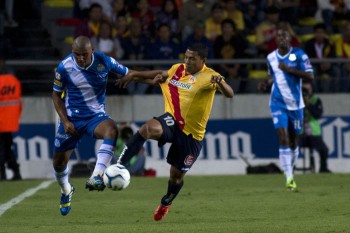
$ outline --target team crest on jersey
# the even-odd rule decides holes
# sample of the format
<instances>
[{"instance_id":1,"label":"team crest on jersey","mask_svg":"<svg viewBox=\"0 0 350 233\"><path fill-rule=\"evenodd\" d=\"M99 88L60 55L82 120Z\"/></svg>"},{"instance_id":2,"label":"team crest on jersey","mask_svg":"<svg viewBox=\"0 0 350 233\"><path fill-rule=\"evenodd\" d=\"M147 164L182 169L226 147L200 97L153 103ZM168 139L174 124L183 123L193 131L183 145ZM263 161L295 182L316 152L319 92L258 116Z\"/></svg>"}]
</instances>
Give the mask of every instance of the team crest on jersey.
<instances>
[{"instance_id":1,"label":"team crest on jersey","mask_svg":"<svg viewBox=\"0 0 350 233\"><path fill-rule=\"evenodd\" d=\"M291 61L295 61L296 59L296 55L293 53L289 55L289 60Z\"/></svg>"},{"instance_id":2,"label":"team crest on jersey","mask_svg":"<svg viewBox=\"0 0 350 233\"><path fill-rule=\"evenodd\" d=\"M195 157L194 156L190 154L191 155L187 155L184 161L184 164L188 166L192 165L194 163Z\"/></svg>"},{"instance_id":3,"label":"team crest on jersey","mask_svg":"<svg viewBox=\"0 0 350 233\"><path fill-rule=\"evenodd\" d=\"M101 64L100 63L97 67L97 70L100 71L104 71L105 70L105 66Z\"/></svg>"},{"instance_id":4,"label":"team crest on jersey","mask_svg":"<svg viewBox=\"0 0 350 233\"><path fill-rule=\"evenodd\" d=\"M59 80L61 79L61 75L57 72L56 72L55 77L58 81Z\"/></svg>"},{"instance_id":5,"label":"team crest on jersey","mask_svg":"<svg viewBox=\"0 0 350 233\"><path fill-rule=\"evenodd\" d=\"M191 74L189 81L192 85L196 80L196 77L192 75Z\"/></svg>"}]
</instances>

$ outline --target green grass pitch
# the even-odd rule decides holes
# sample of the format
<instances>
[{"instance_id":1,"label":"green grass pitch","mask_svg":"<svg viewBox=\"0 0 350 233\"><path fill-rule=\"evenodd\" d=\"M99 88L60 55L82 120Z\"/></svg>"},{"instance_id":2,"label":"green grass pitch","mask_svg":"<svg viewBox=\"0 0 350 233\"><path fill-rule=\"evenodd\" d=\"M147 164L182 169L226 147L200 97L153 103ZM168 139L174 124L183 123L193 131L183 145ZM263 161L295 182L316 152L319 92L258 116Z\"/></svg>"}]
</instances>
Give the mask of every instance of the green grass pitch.
<instances>
[{"instance_id":1,"label":"green grass pitch","mask_svg":"<svg viewBox=\"0 0 350 233\"><path fill-rule=\"evenodd\" d=\"M207 232L214 233L218 232L239 233L287 233L291 232L300 233L324 233L350 232L350 174L307 174L296 176L299 192L289 192L284 189L284 175L247 175L225 176L186 176L184 186L165 219L159 222L153 221L153 212L167 188L167 178L155 178L133 177L128 188L122 191L116 191L106 190L102 192L90 192L84 189L85 179L80 178L69 180L76 186L76 191L73 197L71 211L66 217L61 216L59 210L59 202L60 194L58 185L54 182L47 189L43 189L6 211L0 218L0 233L39 233L70 232L74 233L105 232L135 232L139 233L148 232L157 233L182 232ZM38 186L44 180L25 180L14 182L0 182L0 206L19 195L28 189Z\"/></svg>"}]
</instances>

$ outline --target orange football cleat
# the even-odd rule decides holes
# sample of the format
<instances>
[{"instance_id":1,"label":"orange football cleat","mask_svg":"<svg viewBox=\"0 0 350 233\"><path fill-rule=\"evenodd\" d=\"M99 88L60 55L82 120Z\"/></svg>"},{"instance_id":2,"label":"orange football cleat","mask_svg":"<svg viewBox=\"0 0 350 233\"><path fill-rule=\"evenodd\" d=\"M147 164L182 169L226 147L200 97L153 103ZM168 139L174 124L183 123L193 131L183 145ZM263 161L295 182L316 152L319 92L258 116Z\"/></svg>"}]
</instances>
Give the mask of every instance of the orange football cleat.
<instances>
[{"instance_id":1,"label":"orange football cleat","mask_svg":"<svg viewBox=\"0 0 350 233\"><path fill-rule=\"evenodd\" d=\"M161 203L157 208L154 213L154 219L155 221L159 221L163 219L167 214L170 208L170 205L166 206L163 206Z\"/></svg>"}]
</instances>

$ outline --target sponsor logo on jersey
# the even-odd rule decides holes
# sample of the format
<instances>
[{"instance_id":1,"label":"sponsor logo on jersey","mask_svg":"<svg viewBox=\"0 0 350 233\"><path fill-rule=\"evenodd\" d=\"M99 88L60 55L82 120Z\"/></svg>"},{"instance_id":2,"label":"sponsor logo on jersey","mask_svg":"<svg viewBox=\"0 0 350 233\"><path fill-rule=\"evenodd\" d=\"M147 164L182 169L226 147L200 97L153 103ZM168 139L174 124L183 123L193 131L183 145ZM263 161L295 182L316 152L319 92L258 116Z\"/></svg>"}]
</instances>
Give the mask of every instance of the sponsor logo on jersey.
<instances>
[{"instance_id":1,"label":"sponsor logo on jersey","mask_svg":"<svg viewBox=\"0 0 350 233\"><path fill-rule=\"evenodd\" d=\"M187 84L179 81L177 81L173 79L168 79L168 82L173 85L180 88L188 90L190 90L192 86L191 84Z\"/></svg>"},{"instance_id":2,"label":"sponsor logo on jersey","mask_svg":"<svg viewBox=\"0 0 350 233\"><path fill-rule=\"evenodd\" d=\"M196 80L196 77L192 75L191 74L189 81L192 85Z\"/></svg>"},{"instance_id":3,"label":"sponsor logo on jersey","mask_svg":"<svg viewBox=\"0 0 350 233\"><path fill-rule=\"evenodd\" d=\"M194 156L190 154L191 155L187 155L184 161L184 164L187 166L189 166L193 164L195 160L195 157Z\"/></svg>"},{"instance_id":4,"label":"sponsor logo on jersey","mask_svg":"<svg viewBox=\"0 0 350 233\"><path fill-rule=\"evenodd\" d=\"M100 63L97 67L97 70L100 71L104 71L105 70L105 66L101 64Z\"/></svg>"}]
</instances>

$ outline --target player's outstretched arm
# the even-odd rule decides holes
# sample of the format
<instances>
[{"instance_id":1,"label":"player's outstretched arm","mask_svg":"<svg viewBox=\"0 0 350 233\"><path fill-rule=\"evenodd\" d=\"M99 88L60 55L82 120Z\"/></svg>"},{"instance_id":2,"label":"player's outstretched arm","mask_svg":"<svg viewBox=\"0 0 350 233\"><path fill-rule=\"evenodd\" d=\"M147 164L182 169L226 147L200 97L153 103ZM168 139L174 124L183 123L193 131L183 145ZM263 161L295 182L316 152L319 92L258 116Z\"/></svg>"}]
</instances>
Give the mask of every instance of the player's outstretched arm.
<instances>
[{"instance_id":1,"label":"player's outstretched arm","mask_svg":"<svg viewBox=\"0 0 350 233\"><path fill-rule=\"evenodd\" d=\"M157 70L141 71L129 70L128 74L115 82L117 86L125 88L129 83L133 81L140 82L148 83L150 82L146 80L148 79L152 79L159 74L168 73L165 71L161 70Z\"/></svg>"},{"instance_id":2,"label":"player's outstretched arm","mask_svg":"<svg viewBox=\"0 0 350 233\"><path fill-rule=\"evenodd\" d=\"M231 98L233 97L234 93L233 89L224 81L224 77L220 75L215 76L214 74L211 79L212 84L213 83L216 83L219 88L220 92L226 97Z\"/></svg>"}]
</instances>

